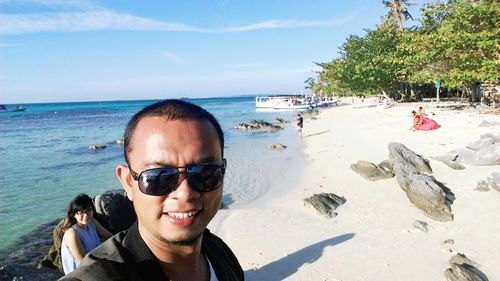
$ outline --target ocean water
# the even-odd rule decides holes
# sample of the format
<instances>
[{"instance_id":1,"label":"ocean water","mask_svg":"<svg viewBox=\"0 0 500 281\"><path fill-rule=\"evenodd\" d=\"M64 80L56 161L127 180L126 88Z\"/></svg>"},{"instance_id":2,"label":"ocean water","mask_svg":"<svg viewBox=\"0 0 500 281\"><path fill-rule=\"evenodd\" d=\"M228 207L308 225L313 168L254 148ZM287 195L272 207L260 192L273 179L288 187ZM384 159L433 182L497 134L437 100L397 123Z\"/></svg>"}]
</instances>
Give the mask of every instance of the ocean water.
<instances>
[{"instance_id":1,"label":"ocean water","mask_svg":"<svg viewBox=\"0 0 500 281\"><path fill-rule=\"evenodd\" d=\"M125 126L131 116L139 110L155 101L139 101L88 102L66 103L24 104L28 109L24 112L0 113L0 250L4 250L11 246L21 237L40 225L65 216L65 209L69 200L79 193L86 193L91 196L108 190L122 189L113 171L118 164L124 163L122 146L115 143L117 139L122 139ZM272 180L272 171L277 171L276 166L282 166L297 153L301 153L298 134L293 121L296 112L288 111L267 111L261 112L256 110L253 97L231 97L223 98L189 99L212 113L220 122L225 135L225 155L228 161L228 166L224 188L224 203L231 208L240 208L260 197L268 191ZM285 129L275 133L267 132L251 132L239 131L234 128L237 124L255 119L261 119L271 122L277 118L282 118L291 122L284 125ZM277 143L286 144L289 148L282 152L270 151L268 146ZM107 144L106 150L90 151L88 147L94 144Z\"/></svg>"}]
</instances>

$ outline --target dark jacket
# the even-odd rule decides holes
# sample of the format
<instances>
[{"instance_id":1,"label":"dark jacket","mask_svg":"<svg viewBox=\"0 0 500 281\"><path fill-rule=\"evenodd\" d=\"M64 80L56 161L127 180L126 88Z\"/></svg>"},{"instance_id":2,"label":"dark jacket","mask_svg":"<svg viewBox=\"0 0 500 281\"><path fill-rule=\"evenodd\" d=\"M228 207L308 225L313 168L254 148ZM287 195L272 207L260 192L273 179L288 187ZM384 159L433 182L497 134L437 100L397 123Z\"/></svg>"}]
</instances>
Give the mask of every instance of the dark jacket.
<instances>
[{"instance_id":1,"label":"dark jacket","mask_svg":"<svg viewBox=\"0 0 500 281\"><path fill-rule=\"evenodd\" d=\"M169 280L162 270L156 259L141 237L136 223L129 230L120 232L86 255L79 268L59 280L68 281L127 280L127 281L152 280ZM208 258L213 267L219 281L235 281L244 280L244 273L237 259L228 246L219 238L206 229L203 235L202 246L202 251Z\"/></svg>"}]
</instances>

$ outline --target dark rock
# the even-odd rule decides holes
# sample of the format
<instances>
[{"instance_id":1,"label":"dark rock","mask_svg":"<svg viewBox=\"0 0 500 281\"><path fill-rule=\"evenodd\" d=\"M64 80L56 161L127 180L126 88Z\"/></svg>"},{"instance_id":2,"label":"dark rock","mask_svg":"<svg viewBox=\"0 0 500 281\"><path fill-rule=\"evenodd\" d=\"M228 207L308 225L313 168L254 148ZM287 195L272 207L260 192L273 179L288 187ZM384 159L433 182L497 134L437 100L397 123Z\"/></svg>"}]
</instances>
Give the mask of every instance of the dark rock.
<instances>
[{"instance_id":1,"label":"dark rock","mask_svg":"<svg viewBox=\"0 0 500 281\"><path fill-rule=\"evenodd\" d=\"M413 224L414 227L424 232L428 232L428 223L423 221L417 220L415 220Z\"/></svg>"},{"instance_id":2,"label":"dark rock","mask_svg":"<svg viewBox=\"0 0 500 281\"><path fill-rule=\"evenodd\" d=\"M124 190L117 190L113 191L107 191L94 197L94 203L96 210L95 218L106 228L112 233L115 234L130 227L136 221L136 215L131 202L124 194Z\"/></svg>"},{"instance_id":3,"label":"dark rock","mask_svg":"<svg viewBox=\"0 0 500 281\"><path fill-rule=\"evenodd\" d=\"M305 206L309 205L318 211L322 215L327 216L325 217L331 218L335 217L338 213L334 212L337 207L345 203L346 199L338 196L332 193L322 193L320 194L314 194L313 196L303 199Z\"/></svg>"},{"instance_id":4,"label":"dark rock","mask_svg":"<svg viewBox=\"0 0 500 281\"><path fill-rule=\"evenodd\" d=\"M367 161L360 160L357 163L350 166L353 171L359 174L364 178L371 181L375 181L381 179L390 178L394 177L394 174L392 162L388 160L386 160L377 165Z\"/></svg>"},{"instance_id":5,"label":"dark rock","mask_svg":"<svg viewBox=\"0 0 500 281\"><path fill-rule=\"evenodd\" d=\"M64 274L58 271L53 270L48 268L41 268L37 269L36 267L24 264L8 264L0 266L0 280L8 280L19 281L23 280L30 281L36 281L57 280L63 276Z\"/></svg>"},{"instance_id":6,"label":"dark rock","mask_svg":"<svg viewBox=\"0 0 500 281\"><path fill-rule=\"evenodd\" d=\"M60 218L51 222L41 225L28 234L22 237L11 247L5 251L0 252L0 280L55 280L64 275L61 272L48 267L37 269L37 264L44 256L47 253L53 242L52 232L46 230L53 229L60 222Z\"/></svg>"},{"instance_id":7,"label":"dark rock","mask_svg":"<svg viewBox=\"0 0 500 281\"><path fill-rule=\"evenodd\" d=\"M487 276L476 267L474 262L467 258L464 254L458 253L451 258L449 262L451 266L450 268L446 269L444 273L446 280L451 281L488 281Z\"/></svg>"},{"instance_id":8,"label":"dark rock","mask_svg":"<svg viewBox=\"0 0 500 281\"><path fill-rule=\"evenodd\" d=\"M62 263L61 258L61 250L62 240L64 233L63 225L65 220L61 219L57 225L53 228L52 235L53 242L44 258L38 263L37 268L47 267L53 269L55 269L62 273L63 271Z\"/></svg>"},{"instance_id":9,"label":"dark rock","mask_svg":"<svg viewBox=\"0 0 500 281\"><path fill-rule=\"evenodd\" d=\"M453 245L455 243L453 239L448 239L444 241L443 244L448 245Z\"/></svg>"},{"instance_id":10,"label":"dark rock","mask_svg":"<svg viewBox=\"0 0 500 281\"><path fill-rule=\"evenodd\" d=\"M243 130L254 130L269 131L274 132L282 129L282 127L278 125L275 125L269 122L262 120L253 120L248 123L241 123L236 126L236 129Z\"/></svg>"},{"instance_id":11,"label":"dark rock","mask_svg":"<svg viewBox=\"0 0 500 281\"><path fill-rule=\"evenodd\" d=\"M97 144L89 146L89 149L94 151L97 150L101 150L106 148L107 146L103 144Z\"/></svg>"},{"instance_id":12,"label":"dark rock","mask_svg":"<svg viewBox=\"0 0 500 281\"><path fill-rule=\"evenodd\" d=\"M288 147L282 144L278 143L276 144L270 145L269 149L279 151L281 151L287 148Z\"/></svg>"},{"instance_id":13,"label":"dark rock","mask_svg":"<svg viewBox=\"0 0 500 281\"><path fill-rule=\"evenodd\" d=\"M281 118L277 118L275 119L277 123L282 123L280 124L288 123L290 122L286 120Z\"/></svg>"},{"instance_id":14,"label":"dark rock","mask_svg":"<svg viewBox=\"0 0 500 281\"><path fill-rule=\"evenodd\" d=\"M389 143L390 158L394 164L394 169L398 183L405 192L410 201L427 216L438 221L452 221L453 217L450 206L455 198L453 193L445 186L434 178L424 173L433 173L428 160L410 150L402 144L398 143Z\"/></svg>"}]
</instances>

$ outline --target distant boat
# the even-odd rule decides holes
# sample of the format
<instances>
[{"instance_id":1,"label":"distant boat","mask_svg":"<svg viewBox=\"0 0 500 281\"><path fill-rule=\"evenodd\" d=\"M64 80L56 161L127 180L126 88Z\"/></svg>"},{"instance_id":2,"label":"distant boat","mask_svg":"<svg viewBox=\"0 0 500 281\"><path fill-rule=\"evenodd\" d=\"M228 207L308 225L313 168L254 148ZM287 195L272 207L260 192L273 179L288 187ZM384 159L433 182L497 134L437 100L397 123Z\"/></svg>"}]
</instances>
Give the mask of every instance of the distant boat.
<instances>
[{"instance_id":1,"label":"distant boat","mask_svg":"<svg viewBox=\"0 0 500 281\"><path fill-rule=\"evenodd\" d=\"M316 105L310 102L310 100L306 99L302 96L298 95L279 95L275 96L257 96L255 99L256 108L279 109L299 110L310 109L314 108Z\"/></svg>"},{"instance_id":2,"label":"distant boat","mask_svg":"<svg viewBox=\"0 0 500 281\"><path fill-rule=\"evenodd\" d=\"M26 110L27 108L21 105L20 106L16 106L16 108L8 110L5 105L0 105L0 113L5 112L22 112Z\"/></svg>"}]
</instances>

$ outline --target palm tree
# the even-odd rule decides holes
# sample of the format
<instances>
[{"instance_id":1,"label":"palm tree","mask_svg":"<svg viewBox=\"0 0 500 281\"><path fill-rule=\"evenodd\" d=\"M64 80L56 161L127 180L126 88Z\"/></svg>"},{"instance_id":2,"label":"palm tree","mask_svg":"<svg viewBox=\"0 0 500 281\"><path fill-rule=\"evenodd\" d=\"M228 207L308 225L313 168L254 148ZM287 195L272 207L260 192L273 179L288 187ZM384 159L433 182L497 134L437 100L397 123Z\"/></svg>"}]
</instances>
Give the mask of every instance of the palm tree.
<instances>
[{"instance_id":1,"label":"palm tree","mask_svg":"<svg viewBox=\"0 0 500 281\"><path fill-rule=\"evenodd\" d=\"M406 0L397 0L387 1L382 1L385 7L389 8L389 11L384 20L384 23L392 21L392 22L400 32L403 29L405 21L409 19L413 20L413 18L407 9L407 6L414 5L413 3L410 3Z\"/></svg>"}]
</instances>

